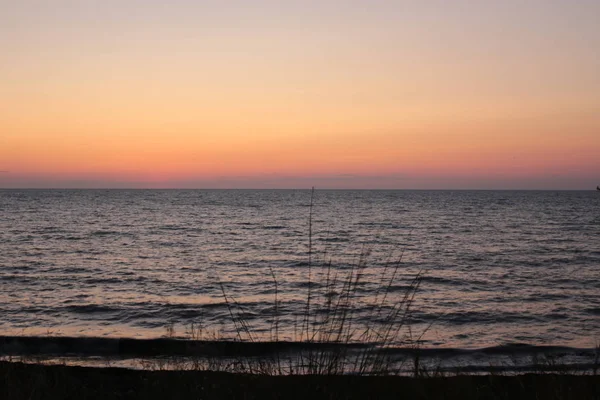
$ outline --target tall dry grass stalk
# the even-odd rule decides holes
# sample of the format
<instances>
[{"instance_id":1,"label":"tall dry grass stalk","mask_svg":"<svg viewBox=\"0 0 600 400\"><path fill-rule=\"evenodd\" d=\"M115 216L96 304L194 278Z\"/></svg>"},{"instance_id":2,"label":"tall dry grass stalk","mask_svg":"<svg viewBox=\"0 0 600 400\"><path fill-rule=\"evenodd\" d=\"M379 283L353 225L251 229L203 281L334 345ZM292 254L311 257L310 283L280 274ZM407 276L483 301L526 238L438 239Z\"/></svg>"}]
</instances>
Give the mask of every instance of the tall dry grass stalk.
<instances>
[{"instance_id":1,"label":"tall dry grass stalk","mask_svg":"<svg viewBox=\"0 0 600 400\"><path fill-rule=\"evenodd\" d=\"M397 346L410 346L418 350L418 342L424 331L415 340L409 325L413 305L422 280L423 272L419 271L406 284L401 294L397 289L404 251L395 259L390 253L380 272L378 285L370 297L366 299L359 295L359 289L364 282L373 250L371 246L362 246L356 262L346 272L335 268L332 261L325 253L319 262L314 258L313 239L313 208L315 191L312 187L310 200L308 221L307 278L306 284L307 290L299 331L294 323L295 340L308 345L293 354L282 354L278 351L267 360L261 368L266 367L263 372L285 374L332 374L385 375L395 373L398 360L392 358L390 348ZM250 324L244 317L246 310L228 294L222 282L219 282L223 297L239 341L256 342ZM274 314L271 319L270 338L273 343L280 343L280 314L279 284L275 273L271 267L270 272L274 287ZM356 315L359 307L366 307L372 310L369 317ZM324 281L314 282L316 268L321 270ZM415 364L415 376L419 373L418 360ZM254 363L258 360L245 360ZM249 371L257 369L248 367Z\"/></svg>"}]
</instances>

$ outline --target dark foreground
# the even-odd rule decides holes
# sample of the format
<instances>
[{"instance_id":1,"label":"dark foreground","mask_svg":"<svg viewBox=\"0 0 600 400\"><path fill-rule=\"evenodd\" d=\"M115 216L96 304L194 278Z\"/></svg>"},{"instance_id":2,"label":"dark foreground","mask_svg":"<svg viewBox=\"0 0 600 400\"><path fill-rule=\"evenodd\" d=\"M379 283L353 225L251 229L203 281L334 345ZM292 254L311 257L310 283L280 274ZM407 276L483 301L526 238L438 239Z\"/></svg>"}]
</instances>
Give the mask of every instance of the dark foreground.
<instances>
[{"instance_id":1,"label":"dark foreground","mask_svg":"<svg viewBox=\"0 0 600 400\"><path fill-rule=\"evenodd\" d=\"M138 371L115 368L94 368L40 365L0 362L0 399L218 399L362 399L366 398L385 399L600 399L600 376L582 376L547 374L532 374L516 376L461 376L417 379L405 377L301 376L266 376L235 374L220 372L174 371Z\"/></svg>"}]
</instances>

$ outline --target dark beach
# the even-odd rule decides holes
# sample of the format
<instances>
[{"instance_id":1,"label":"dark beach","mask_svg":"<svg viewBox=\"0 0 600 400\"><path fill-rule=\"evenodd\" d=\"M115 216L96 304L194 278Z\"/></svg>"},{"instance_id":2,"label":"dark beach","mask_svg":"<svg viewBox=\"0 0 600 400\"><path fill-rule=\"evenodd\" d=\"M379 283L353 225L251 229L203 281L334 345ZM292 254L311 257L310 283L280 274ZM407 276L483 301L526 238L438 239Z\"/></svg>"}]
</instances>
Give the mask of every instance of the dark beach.
<instances>
[{"instance_id":1,"label":"dark beach","mask_svg":"<svg viewBox=\"0 0 600 400\"><path fill-rule=\"evenodd\" d=\"M508 349L498 348L479 349L478 353L489 360L489 366L450 368L452 358L465 351L422 349L412 352L395 349L405 360L403 370L391 369L395 364L379 361L382 368L360 373L351 362L357 353L365 349L364 345L286 342L268 343L196 341L167 338L153 340L51 337L0 337L0 399L270 399L283 398L342 399L389 398L428 399L600 399L600 377L597 351L586 355L589 362L581 364L568 364L551 356L566 349L558 349L519 346L512 350L515 360L519 353L530 354L537 363L526 366L492 366L492 355ZM443 368L439 356L448 358ZM432 367L431 360L438 359L437 367Z\"/></svg>"},{"instance_id":2,"label":"dark beach","mask_svg":"<svg viewBox=\"0 0 600 400\"><path fill-rule=\"evenodd\" d=\"M344 376L271 376L200 371L139 371L117 368L95 368L23 364L10 362L0 362L0 394L3 399L261 399L295 398L300 399L385 399L389 398L428 399L600 399L600 375L588 375L531 374L508 376L499 375L436 377L431 378Z\"/></svg>"}]
</instances>

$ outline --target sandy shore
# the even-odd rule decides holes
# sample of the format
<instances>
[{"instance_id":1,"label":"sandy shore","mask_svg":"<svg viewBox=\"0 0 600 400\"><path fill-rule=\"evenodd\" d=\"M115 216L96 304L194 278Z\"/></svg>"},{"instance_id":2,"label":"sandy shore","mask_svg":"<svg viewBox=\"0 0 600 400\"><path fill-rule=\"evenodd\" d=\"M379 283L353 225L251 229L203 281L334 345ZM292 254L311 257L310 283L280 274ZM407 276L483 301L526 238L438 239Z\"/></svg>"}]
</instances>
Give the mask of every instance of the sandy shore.
<instances>
[{"instance_id":1,"label":"sandy shore","mask_svg":"<svg viewBox=\"0 0 600 400\"><path fill-rule=\"evenodd\" d=\"M600 376L584 375L531 374L511 376L459 376L430 378L386 377L320 376L266 376L235 374L220 372L176 371L139 371L116 368L94 368L63 366L35 365L0 361L0 398L8 399L290 399L400 399L600 399Z\"/></svg>"}]
</instances>

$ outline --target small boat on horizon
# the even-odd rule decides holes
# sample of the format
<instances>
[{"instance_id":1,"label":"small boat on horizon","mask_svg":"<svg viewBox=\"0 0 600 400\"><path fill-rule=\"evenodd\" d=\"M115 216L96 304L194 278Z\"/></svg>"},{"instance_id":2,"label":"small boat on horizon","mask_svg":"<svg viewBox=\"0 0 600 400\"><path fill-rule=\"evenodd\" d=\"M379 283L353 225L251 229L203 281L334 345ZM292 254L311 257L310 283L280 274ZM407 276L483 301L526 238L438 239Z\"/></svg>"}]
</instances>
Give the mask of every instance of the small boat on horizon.
<instances>
[{"instance_id":1,"label":"small boat on horizon","mask_svg":"<svg viewBox=\"0 0 600 400\"><path fill-rule=\"evenodd\" d=\"M597 186L596 190L597 189L599 192L600 190L600 186Z\"/></svg>"}]
</instances>

